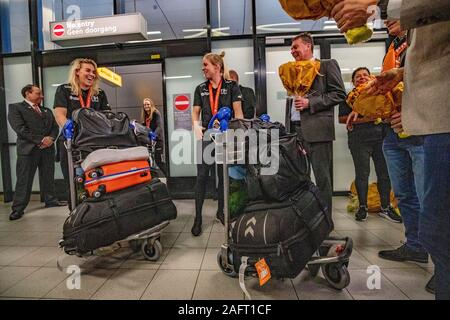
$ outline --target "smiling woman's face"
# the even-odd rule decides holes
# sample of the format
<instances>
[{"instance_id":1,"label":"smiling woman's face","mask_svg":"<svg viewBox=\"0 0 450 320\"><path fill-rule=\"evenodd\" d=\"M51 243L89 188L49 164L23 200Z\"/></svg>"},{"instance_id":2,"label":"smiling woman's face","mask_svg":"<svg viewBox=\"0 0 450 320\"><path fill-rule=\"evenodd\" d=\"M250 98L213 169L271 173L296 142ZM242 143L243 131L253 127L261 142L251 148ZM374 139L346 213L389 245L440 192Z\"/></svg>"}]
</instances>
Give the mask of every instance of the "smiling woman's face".
<instances>
[{"instance_id":1,"label":"smiling woman's face","mask_svg":"<svg viewBox=\"0 0 450 320\"><path fill-rule=\"evenodd\" d=\"M80 69L75 73L78 77L79 81L81 87L85 89L90 88L93 84L96 77L96 71L94 66L88 63L82 63Z\"/></svg>"},{"instance_id":2,"label":"smiling woman's face","mask_svg":"<svg viewBox=\"0 0 450 320\"><path fill-rule=\"evenodd\" d=\"M369 81L370 80L370 76L367 70L363 69L359 70L358 70L354 76L353 83L355 87L365 83Z\"/></svg>"},{"instance_id":3,"label":"smiling woman's face","mask_svg":"<svg viewBox=\"0 0 450 320\"><path fill-rule=\"evenodd\" d=\"M221 66L212 64L210 60L206 58L203 59L202 68L202 72L203 72L206 79L211 80L216 74L220 74L220 67Z\"/></svg>"}]
</instances>

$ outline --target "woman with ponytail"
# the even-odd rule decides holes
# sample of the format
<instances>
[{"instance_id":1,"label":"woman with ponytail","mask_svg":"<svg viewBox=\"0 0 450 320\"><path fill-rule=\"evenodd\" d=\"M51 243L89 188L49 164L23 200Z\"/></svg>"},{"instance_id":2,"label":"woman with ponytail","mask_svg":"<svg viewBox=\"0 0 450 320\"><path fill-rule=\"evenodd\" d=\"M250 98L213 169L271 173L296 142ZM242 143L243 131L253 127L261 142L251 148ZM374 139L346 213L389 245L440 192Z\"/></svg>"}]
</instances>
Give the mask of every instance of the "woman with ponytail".
<instances>
[{"instance_id":1,"label":"woman with ponytail","mask_svg":"<svg viewBox=\"0 0 450 320\"><path fill-rule=\"evenodd\" d=\"M225 66L223 58L225 54L223 51L221 54L209 53L204 56L202 62L202 71L206 79L206 81L197 86L195 91L192 118L194 132L197 140L202 140L202 151L211 143L210 139L203 139L203 135L211 119L218 111L221 107L228 107L232 109L234 118L243 119L243 115L241 103L242 97L238 84L232 80L228 80L228 71ZM200 236L202 229L202 208L204 200L209 173L214 168L214 164L207 164L203 158L197 166L197 179L195 193L195 207L196 213L194 223L191 231L194 236ZM218 164L218 175L219 179L218 194L218 209L216 214L216 218L223 223L224 217L224 203L222 166Z\"/></svg>"}]
</instances>

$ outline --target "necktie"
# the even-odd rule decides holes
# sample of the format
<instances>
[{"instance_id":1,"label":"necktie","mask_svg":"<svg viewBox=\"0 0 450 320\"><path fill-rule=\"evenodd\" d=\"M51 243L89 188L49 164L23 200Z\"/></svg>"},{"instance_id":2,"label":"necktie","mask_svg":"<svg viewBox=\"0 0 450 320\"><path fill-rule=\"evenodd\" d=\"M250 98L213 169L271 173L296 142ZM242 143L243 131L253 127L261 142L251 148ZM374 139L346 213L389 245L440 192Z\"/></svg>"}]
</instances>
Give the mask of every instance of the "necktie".
<instances>
[{"instance_id":1,"label":"necktie","mask_svg":"<svg viewBox=\"0 0 450 320\"><path fill-rule=\"evenodd\" d=\"M42 115L42 113L40 109L38 104L34 104L33 107L36 112L40 115Z\"/></svg>"}]
</instances>

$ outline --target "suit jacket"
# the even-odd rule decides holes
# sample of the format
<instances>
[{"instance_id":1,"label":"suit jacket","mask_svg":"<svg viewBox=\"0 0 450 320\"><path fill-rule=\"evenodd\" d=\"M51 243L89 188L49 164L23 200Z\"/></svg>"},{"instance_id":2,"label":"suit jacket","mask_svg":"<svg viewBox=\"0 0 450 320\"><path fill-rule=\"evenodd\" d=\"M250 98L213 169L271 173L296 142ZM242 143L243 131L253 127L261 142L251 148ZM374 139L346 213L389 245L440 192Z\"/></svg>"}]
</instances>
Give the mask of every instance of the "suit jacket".
<instances>
[{"instance_id":1,"label":"suit jacket","mask_svg":"<svg viewBox=\"0 0 450 320\"><path fill-rule=\"evenodd\" d=\"M403 27L417 28L409 31L409 46L406 58L404 76L405 87L402 102L402 123L406 133L414 135L422 135L444 133L450 133L450 78L449 74L450 66L450 21L444 21L450 19L450 0L442 0L425 1L419 0L409 0L402 3L401 12L401 23Z\"/></svg>"},{"instance_id":2,"label":"suit jacket","mask_svg":"<svg viewBox=\"0 0 450 320\"><path fill-rule=\"evenodd\" d=\"M308 93L309 107L301 112L301 123L302 135L307 142L320 142L333 141L335 138L334 115L334 108L346 99L346 94L344 84L341 75L340 68L336 60L332 59L321 60L319 75L317 75Z\"/></svg>"},{"instance_id":3,"label":"suit jacket","mask_svg":"<svg viewBox=\"0 0 450 320\"><path fill-rule=\"evenodd\" d=\"M17 155L29 155L33 149L39 145L45 136L50 136L55 139L58 137L59 128L51 110L45 107L41 107L42 116L37 113L27 102L23 101L22 103L9 104L8 120L11 126L17 135ZM54 148L53 144L50 148Z\"/></svg>"}]
</instances>

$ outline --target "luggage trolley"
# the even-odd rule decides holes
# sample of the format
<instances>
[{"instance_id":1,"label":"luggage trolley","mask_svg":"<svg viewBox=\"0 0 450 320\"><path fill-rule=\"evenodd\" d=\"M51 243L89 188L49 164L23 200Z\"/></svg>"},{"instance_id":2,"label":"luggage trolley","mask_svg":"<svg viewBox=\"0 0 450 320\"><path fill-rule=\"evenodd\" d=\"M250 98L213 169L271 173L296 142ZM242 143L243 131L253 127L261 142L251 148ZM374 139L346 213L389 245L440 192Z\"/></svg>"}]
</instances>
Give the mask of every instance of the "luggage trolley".
<instances>
[{"instance_id":1,"label":"luggage trolley","mask_svg":"<svg viewBox=\"0 0 450 320\"><path fill-rule=\"evenodd\" d=\"M160 241L162 230L168 226L170 222L167 220L157 225L121 240L115 242L108 246L98 248L88 253L79 253L76 249L64 246L64 241L62 238L59 242L60 247L69 255L76 255L80 257L85 257L94 255L99 256L109 254L121 248L130 247L135 252L140 252L146 260L153 261L157 261L162 254L163 249ZM66 146L68 158L69 175L70 211L74 210L76 206L87 198L86 192L80 192L80 187L84 181L84 173L81 168L81 164L84 159L83 151L74 149L72 144L73 134L73 122L71 121L65 125L63 129L66 140ZM149 136L149 143L145 143L149 153L149 164L152 169L155 162L153 158L156 141L156 137L153 132ZM103 194L94 192L93 197L101 197ZM134 130L134 123L132 123L133 128ZM114 149L114 147L109 148Z\"/></svg>"},{"instance_id":2,"label":"luggage trolley","mask_svg":"<svg viewBox=\"0 0 450 320\"><path fill-rule=\"evenodd\" d=\"M259 277L254 266L257 261L253 261L249 258L245 270L236 271L233 264L233 255L230 249L231 240L230 225L229 196L229 174L228 172L229 164L235 164L245 156L245 152L239 152L244 148L238 148L238 151L232 150L228 150L227 139L227 130L221 130L221 132L215 132L210 135L216 146L216 161L223 164L224 194L224 222L225 232L224 241L217 255L217 261L219 266L223 273L230 277L239 277L244 276ZM352 251L353 245L352 239L348 237L343 238L329 237L320 246L316 252L311 258L307 265L308 270L313 277L317 276L320 268L329 286L341 291L350 284L350 275L347 269ZM245 293L245 287L243 289Z\"/></svg>"}]
</instances>

